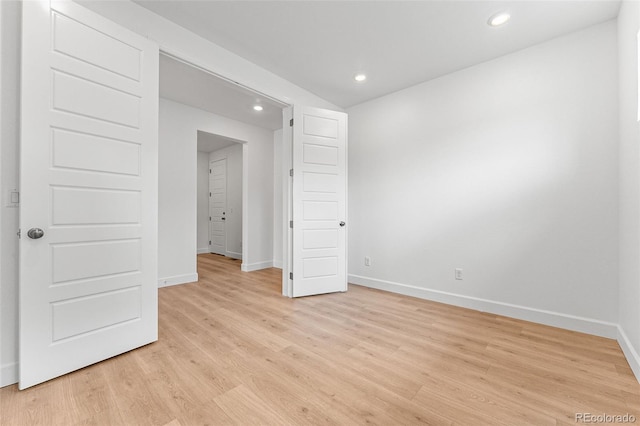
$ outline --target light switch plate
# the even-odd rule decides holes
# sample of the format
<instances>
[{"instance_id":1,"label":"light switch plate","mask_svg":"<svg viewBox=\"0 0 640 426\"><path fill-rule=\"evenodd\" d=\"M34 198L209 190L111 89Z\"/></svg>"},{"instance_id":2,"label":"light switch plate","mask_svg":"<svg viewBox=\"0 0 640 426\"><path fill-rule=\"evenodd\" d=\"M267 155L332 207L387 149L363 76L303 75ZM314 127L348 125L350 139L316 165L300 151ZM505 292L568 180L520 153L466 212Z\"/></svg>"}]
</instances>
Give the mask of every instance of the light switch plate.
<instances>
[{"instance_id":1,"label":"light switch plate","mask_svg":"<svg viewBox=\"0 0 640 426\"><path fill-rule=\"evenodd\" d=\"M8 190L7 197L6 207L16 208L19 206L20 198L20 194L18 190L16 189Z\"/></svg>"}]
</instances>

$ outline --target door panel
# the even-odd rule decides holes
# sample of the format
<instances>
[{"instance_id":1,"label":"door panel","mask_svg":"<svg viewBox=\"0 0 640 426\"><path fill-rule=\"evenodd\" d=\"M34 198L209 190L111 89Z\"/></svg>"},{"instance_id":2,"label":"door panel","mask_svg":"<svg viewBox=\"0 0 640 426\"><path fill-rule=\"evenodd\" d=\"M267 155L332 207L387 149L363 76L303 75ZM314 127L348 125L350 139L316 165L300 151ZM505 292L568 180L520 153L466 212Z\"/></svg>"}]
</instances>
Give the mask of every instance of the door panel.
<instances>
[{"instance_id":1,"label":"door panel","mask_svg":"<svg viewBox=\"0 0 640 426\"><path fill-rule=\"evenodd\" d=\"M140 172L140 146L135 143L122 141L59 129L53 129L52 142L52 167L57 169L64 168L74 170L78 170L138 176Z\"/></svg>"},{"instance_id":2,"label":"door panel","mask_svg":"<svg viewBox=\"0 0 640 426\"><path fill-rule=\"evenodd\" d=\"M346 273L346 225L340 226L341 221L346 223L346 211L347 117L344 113L305 107L294 107L293 143L293 221L292 240L293 274L292 293L294 297L334 292L347 290Z\"/></svg>"},{"instance_id":3,"label":"door panel","mask_svg":"<svg viewBox=\"0 0 640 426\"><path fill-rule=\"evenodd\" d=\"M303 145L303 161L308 164L320 164L337 166L338 162L338 154L339 152L338 147L308 144Z\"/></svg>"},{"instance_id":4,"label":"door panel","mask_svg":"<svg viewBox=\"0 0 640 426\"><path fill-rule=\"evenodd\" d=\"M135 286L129 288L114 290L98 294L52 303L53 331L53 342L58 343L65 339L82 335L109 326L139 319L142 316L140 286ZM81 323L78 318L85 318ZM118 309L112 309L115 305Z\"/></svg>"},{"instance_id":5,"label":"door panel","mask_svg":"<svg viewBox=\"0 0 640 426\"><path fill-rule=\"evenodd\" d=\"M136 81L140 81L142 50L127 43L102 32L69 17L58 14L53 14L53 49L58 52ZM77 43L78 39L83 39L84 43Z\"/></svg>"},{"instance_id":6,"label":"door panel","mask_svg":"<svg viewBox=\"0 0 640 426\"><path fill-rule=\"evenodd\" d=\"M332 229L320 230L322 229L310 230L308 229L303 231L303 249L338 249L338 230Z\"/></svg>"},{"instance_id":7,"label":"door panel","mask_svg":"<svg viewBox=\"0 0 640 426\"><path fill-rule=\"evenodd\" d=\"M108 241L86 243L75 243L57 244L52 246L52 284L58 284L76 280L91 278L95 279L105 276L139 271L141 266L141 245L139 239ZM110 260L105 263L105 259Z\"/></svg>"},{"instance_id":8,"label":"door panel","mask_svg":"<svg viewBox=\"0 0 640 426\"><path fill-rule=\"evenodd\" d=\"M53 93L52 102L54 110L72 113L82 116L137 129L140 123L140 97L136 95L122 92L115 88L110 87L72 75L57 71L53 71Z\"/></svg>"},{"instance_id":9,"label":"door panel","mask_svg":"<svg viewBox=\"0 0 640 426\"><path fill-rule=\"evenodd\" d=\"M222 159L210 163L210 252L223 255L226 255L226 213L227 185L226 180L227 176L226 165L226 159Z\"/></svg>"},{"instance_id":10,"label":"door panel","mask_svg":"<svg viewBox=\"0 0 640 426\"><path fill-rule=\"evenodd\" d=\"M87 189L52 186L51 196L53 217L52 225L81 225L136 224L140 223L140 191L129 191L98 189Z\"/></svg>"},{"instance_id":11,"label":"door panel","mask_svg":"<svg viewBox=\"0 0 640 426\"><path fill-rule=\"evenodd\" d=\"M20 389L25 388L157 340L157 185L158 49L155 44L71 2L30 1L23 4L21 163L20 318ZM40 239L32 239L27 235L29 228L41 228L45 233Z\"/></svg>"}]
</instances>

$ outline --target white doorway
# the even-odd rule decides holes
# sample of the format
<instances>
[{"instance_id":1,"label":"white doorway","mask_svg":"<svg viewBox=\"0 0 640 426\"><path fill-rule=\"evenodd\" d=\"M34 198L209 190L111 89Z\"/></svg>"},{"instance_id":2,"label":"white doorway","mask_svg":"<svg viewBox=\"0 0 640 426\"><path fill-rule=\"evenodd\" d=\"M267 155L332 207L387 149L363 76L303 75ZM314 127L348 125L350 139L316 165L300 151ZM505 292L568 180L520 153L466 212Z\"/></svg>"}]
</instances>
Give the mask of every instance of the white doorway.
<instances>
[{"instance_id":1,"label":"white doorway","mask_svg":"<svg viewBox=\"0 0 640 426\"><path fill-rule=\"evenodd\" d=\"M213 253L239 260L243 260L243 217L244 213L243 168L243 152L246 141L239 141L202 131L198 131L198 213L197 228L198 254Z\"/></svg>"},{"instance_id":2,"label":"white doorway","mask_svg":"<svg viewBox=\"0 0 640 426\"><path fill-rule=\"evenodd\" d=\"M207 154L222 148L230 150L235 147L234 155L227 153L227 207L225 211L226 245L225 256L243 260L237 263L244 272L272 267L274 263L273 247L277 245L275 237L281 238L281 233L273 233L273 223L282 221L281 214L276 220L274 166L276 151L276 134L282 127L282 105L222 79L170 55L160 54L160 100L161 184L160 189L161 213L160 257L163 271L159 274L163 285L162 276L177 276L176 280L168 279L166 285L197 281L197 255L211 252L210 248L209 217L214 221L214 214L209 215L208 200L209 189L204 197L202 187L208 187L208 165ZM235 172L237 177L238 206L232 206L231 179ZM203 140L227 145L203 148ZM252 108L257 104L261 105L262 112ZM233 166L233 159L238 159L238 167ZM173 173L167 173L163 183L164 169ZM206 172L196 172L196 166ZM224 252L220 246L216 252Z\"/></svg>"}]
</instances>

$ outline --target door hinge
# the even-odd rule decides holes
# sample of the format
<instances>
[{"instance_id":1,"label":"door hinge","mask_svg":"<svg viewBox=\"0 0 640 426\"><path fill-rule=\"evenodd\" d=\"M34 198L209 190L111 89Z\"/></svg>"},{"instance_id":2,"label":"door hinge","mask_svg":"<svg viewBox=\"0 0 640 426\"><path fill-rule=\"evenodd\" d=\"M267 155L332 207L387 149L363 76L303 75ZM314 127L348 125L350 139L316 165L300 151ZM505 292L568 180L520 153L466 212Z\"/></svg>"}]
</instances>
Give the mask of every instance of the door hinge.
<instances>
[{"instance_id":1,"label":"door hinge","mask_svg":"<svg viewBox=\"0 0 640 426\"><path fill-rule=\"evenodd\" d=\"M293 177L294 175L294 169L290 169L290 176Z\"/></svg>"},{"instance_id":2,"label":"door hinge","mask_svg":"<svg viewBox=\"0 0 640 426\"><path fill-rule=\"evenodd\" d=\"M290 272L289 277L290 280L293 280L293 274L294 273Z\"/></svg>"},{"instance_id":3,"label":"door hinge","mask_svg":"<svg viewBox=\"0 0 640 426\"><path fill-rule=\"evenodd\" d=\"M210 174L212 173L212 169L209 170Z\"/></svg>"},{"instance_id":4,"label":"door hinge","mask_svg":"<svg viewBox=\"0 0 640 426\"><path fill-rule=\"evenodd\" d=\"M211 219L213 218L209 217L209 221L213 220Z\"/></svg>"},{"instance_id":5,"label":"door hinge","mask_svg":"<svg viewBox=\"0 0 640 426\"><path fill-rule=\"evenodd\" d=\"M289 123L291 128L292 126L293 128L294 123L294 119L292 118L291 118Z\"/></svg>"},{"instance_id":6,"label":"door hinge","mask_svg":"<svg viewBox=\"0 0 640 426\"><path fill-rule=\"evenodd\" d=\"M209 195L211 198L212 193L211 195L211 191Z\"/></svg>"},{"instance_id":7,"label":"door hinge","mask_svg":"<svg viewBox=\"0 0 640 426\"><path fill-rule=\"evenodd\" d=\"M18 229L17 234L18 238L21 239L21 229Z\"/></svg>"},{"instance_id":8,"label":"door hinge","mask_svg":"<svg viewBox=\"0 0 640 426\"><path fill-rule=\"evenodd\" d=\"M211 245L211 241L209 241L209 245Z\"/></svg>"},{"instance_id":9,"label":"door hinge","mask_svg":"<svg viewBox=\"0 0 640 426\"><path fill-rule=\"evenodd\" d=\"M293 229L293 223L292 219L289 223L291 229L292 227Z\"/></svg>"}]
</instances>

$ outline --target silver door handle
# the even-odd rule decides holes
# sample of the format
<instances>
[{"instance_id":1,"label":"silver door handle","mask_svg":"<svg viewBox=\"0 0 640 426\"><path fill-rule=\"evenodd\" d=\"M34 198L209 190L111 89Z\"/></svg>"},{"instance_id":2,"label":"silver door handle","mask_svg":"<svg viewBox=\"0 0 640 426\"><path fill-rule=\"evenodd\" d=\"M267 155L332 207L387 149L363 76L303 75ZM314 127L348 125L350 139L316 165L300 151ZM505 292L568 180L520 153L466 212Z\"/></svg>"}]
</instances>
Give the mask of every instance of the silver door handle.
<instances>
[{"instance_id":1,"label":"silver door handle","mask_svg":"<svg viewBox=\"0 0 640 426\"><path fill-rule=\"evenodd\" d=\"M44 232L42 229L38 228L32 228L28 230L27 234L29 238L34 239L38 239L44 236Z\"/></svg>"},{"instance_id":2,"label":"silver door handle","mask_svg":"<svg viewBox=\"0 0 640 426\"><path fill-rule=\"evenodd\" d=\"M338 224L342 227L343 227L347 224L343 221L342 221Z\"/></svg>"}]
</instances>

